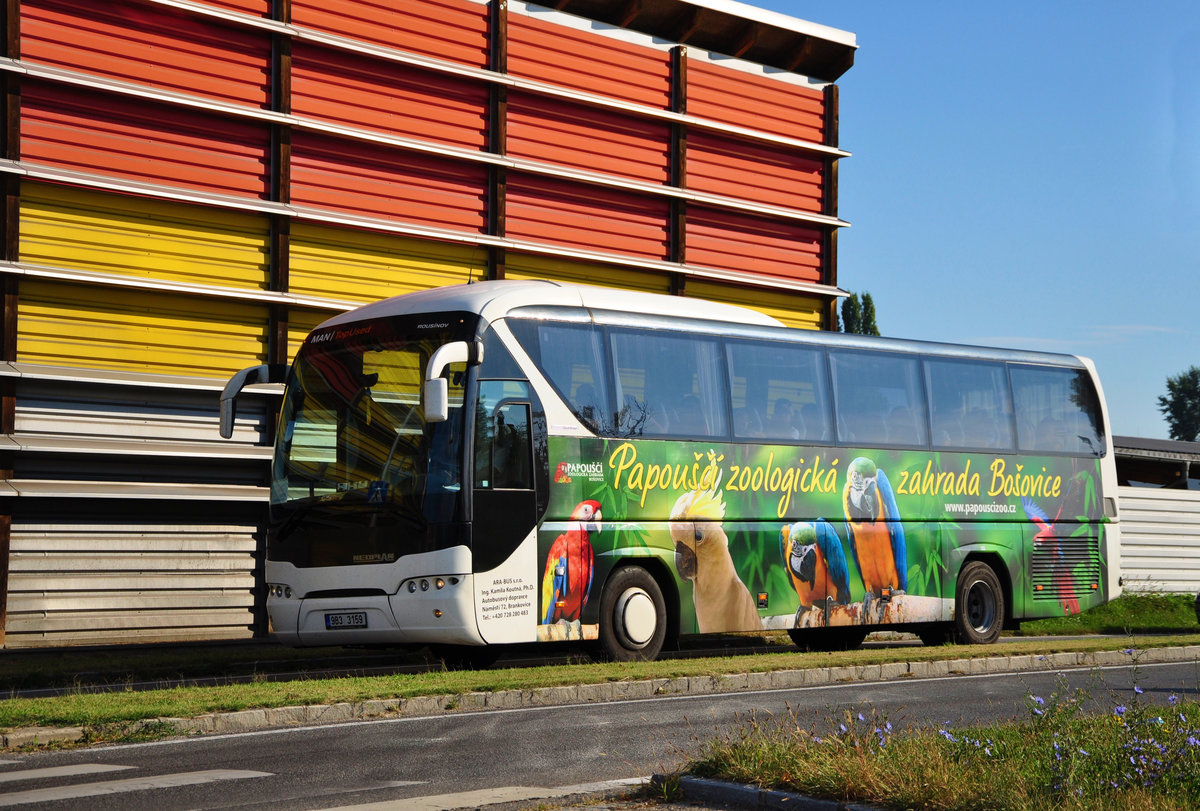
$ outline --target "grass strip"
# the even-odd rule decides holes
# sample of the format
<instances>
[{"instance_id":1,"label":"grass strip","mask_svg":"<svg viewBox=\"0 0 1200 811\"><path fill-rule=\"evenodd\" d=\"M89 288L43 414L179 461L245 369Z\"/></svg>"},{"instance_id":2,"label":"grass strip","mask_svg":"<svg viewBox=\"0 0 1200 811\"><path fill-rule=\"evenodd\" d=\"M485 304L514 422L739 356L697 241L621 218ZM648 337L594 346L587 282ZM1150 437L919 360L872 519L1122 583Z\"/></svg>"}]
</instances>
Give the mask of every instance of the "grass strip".
<instances>
[{"instance_id":1,"label":"grass strip","mask_svg":"<svg viewBox=\"0 0 1200 811\"><path fill-rule=\"evenodd\" d=\"M1136 686L1132 695L1113 695L1109 711L1085 716L1081 708L1091 700L1084 690L1070 691L1062 679L1052 696L1027 696L1028 717L1018 721L966 729L933 728L894 730L886 718L870 710L849 712L820 730L805 729L795 714L765 722L750 718L704 744L699 755L684 768L687 773L845 802L865 802L888 808L921 808L950 810L1005 809L1040 811L1055 809L1135 808L1167 811L1200 808L1200 704L1170 696L1166 705L1141 702Z\"/></svg>"},{"instance_id":2,"label":"grass strip","mask_svg":"<svg viewBox=\"0 0 1200 811\"><path fill-rule=\"evenodd\" d=\"M449 671L362 677L265 682L208 687L182 687L174 689L99 693L81 692L46 698L12 698L0 702L0 728L7 730L31 726L95 726L164 717L193 717L214 712L233 712L247 709L482 692L666 678L712 676L738 673L854 665L868 665L899 661L924 661L1046 654L1046 641L1007 642L989 646L955 646L870 649L832 653L776 653L632 663L592 663L470 671ZM1054 652L1086 652L1200 644L1200 634L1060 640L1053 645Z\"/></svg>"}]
</instances>

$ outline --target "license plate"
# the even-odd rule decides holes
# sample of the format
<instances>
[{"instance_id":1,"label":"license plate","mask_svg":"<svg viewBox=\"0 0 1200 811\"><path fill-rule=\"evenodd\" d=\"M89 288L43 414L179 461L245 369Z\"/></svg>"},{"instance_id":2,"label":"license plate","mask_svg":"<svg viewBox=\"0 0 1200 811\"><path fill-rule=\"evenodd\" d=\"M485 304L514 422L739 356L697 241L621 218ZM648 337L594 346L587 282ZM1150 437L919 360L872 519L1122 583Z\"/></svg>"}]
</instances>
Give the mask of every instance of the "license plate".
<instances>
[{"instance_id":1,"label":"license plate","mask_svg":"<svg viewBox=\"0 0 1200 811\"><path fill-rule=\"evenodd\" d=\"M351 628L367 628L367 616L365 612L346 612L344 613L329 613L325 614L325 625L328 630Z\"/></svg>"}]
</instances>

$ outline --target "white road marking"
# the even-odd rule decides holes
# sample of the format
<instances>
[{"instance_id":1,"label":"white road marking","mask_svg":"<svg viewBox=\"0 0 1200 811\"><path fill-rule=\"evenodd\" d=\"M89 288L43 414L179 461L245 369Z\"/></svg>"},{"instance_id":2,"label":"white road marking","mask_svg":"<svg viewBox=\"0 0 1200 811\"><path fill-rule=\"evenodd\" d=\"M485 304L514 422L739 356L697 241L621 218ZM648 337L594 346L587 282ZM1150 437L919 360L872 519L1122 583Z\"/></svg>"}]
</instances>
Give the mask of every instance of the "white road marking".
<instances>
[{"instance_id":1,"label":"white road marking","mask_svg":"<svg viewBox=\"0 0 1200 811\"><path fill-rule=\"evenodd\" d=\"M351 806L342 806L324 811L453 811L457 809L474 809L497 803L522 803L639 786L647 781L646 776L570 786L547 788L512 786L448 794L389 800Z\"/></svg>"},{"instance_id":2,"label":"white road marking","mask_svg":"<svg viewBox=\"0 0 1200 811\"><path fill-rule=\"evenodd\" d=\"M4 795L0 795L0 806L11 806L32 803L41 803L139 791L199 784L230 780L272 776L272 773L231 770L205 770L199 771L134 778L31 790Z\"/></svg>"},{"instance_id":3,"label":"white road marking","mask_svg":"<svg viewBox=\"0 0 1200 811\"><path fill-rule=\"evenodd\" d=\"M51 767L14 771L0 772L0 783L24 780L65 777L100 773L130 769L135 767L129 766L94 764L82 764L74 766Z\"/></svg>"}]
</instances>

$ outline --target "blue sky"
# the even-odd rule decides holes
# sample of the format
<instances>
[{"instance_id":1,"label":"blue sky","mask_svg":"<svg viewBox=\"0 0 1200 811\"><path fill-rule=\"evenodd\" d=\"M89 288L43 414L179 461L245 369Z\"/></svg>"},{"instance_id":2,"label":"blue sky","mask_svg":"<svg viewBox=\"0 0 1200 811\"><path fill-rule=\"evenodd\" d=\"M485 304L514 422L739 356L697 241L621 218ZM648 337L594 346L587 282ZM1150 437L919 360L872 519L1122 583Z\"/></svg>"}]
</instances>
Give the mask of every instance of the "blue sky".
<instances>
[{"instance_id":1,"label":"blue sky","mask_svg":"<svg viewBox=\"0 0 1200 811\"><path fill-rule=\"evenodd\" d=\"M861 0L819 3L802 0L750 0L753 5L854 33L859 46L854 65L841 79L840 146L854 154L839 164L840 216L851 223L839 236L839 284L846 290L872 293L884 335L1068 352L1091 357L1097 363L1115 434L1167 438L1167 427L1156 405L1168 377L1200 363L1200 1L1152 0L1143 3L1096 0L1010 0L1004 3Z\"/></svg>"}]
</instances>

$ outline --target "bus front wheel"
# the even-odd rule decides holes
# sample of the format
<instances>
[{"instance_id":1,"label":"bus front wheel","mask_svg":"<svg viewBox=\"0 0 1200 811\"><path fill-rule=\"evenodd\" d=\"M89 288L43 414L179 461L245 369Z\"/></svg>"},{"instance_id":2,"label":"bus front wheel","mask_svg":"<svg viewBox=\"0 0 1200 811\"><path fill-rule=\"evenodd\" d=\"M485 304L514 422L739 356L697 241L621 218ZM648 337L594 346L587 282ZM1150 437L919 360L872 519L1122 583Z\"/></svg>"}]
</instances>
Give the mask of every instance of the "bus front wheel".
<instances>
[{"instance_id":1,"label":"bus front wheel","mask_svg":"<svg viewBox=\"0 0 1200 811\"><path fill-rule=\"evenodd\" d=\"M666 606L661 590L656 580L643 567L629 566L619 570L610 577L602 592L599 628L599 640L604 653L608 658L619 661L655 660L663 647L667 628Z\"/></svg>"},{"instance_id":2,"label":"bus front wheel","mask_svg":"<svg viewBox=\"0 0 1200 811\"><path fill-rule=\"evenodd\" d=\"M957 582L955 608L955 623L957 635L960 641L969 644L990 644L996 642L1000 635L1005 617L1005 596L999 580L990 566L980 561L970 561L962 570Z\"/></svg>"}]
</instances>

